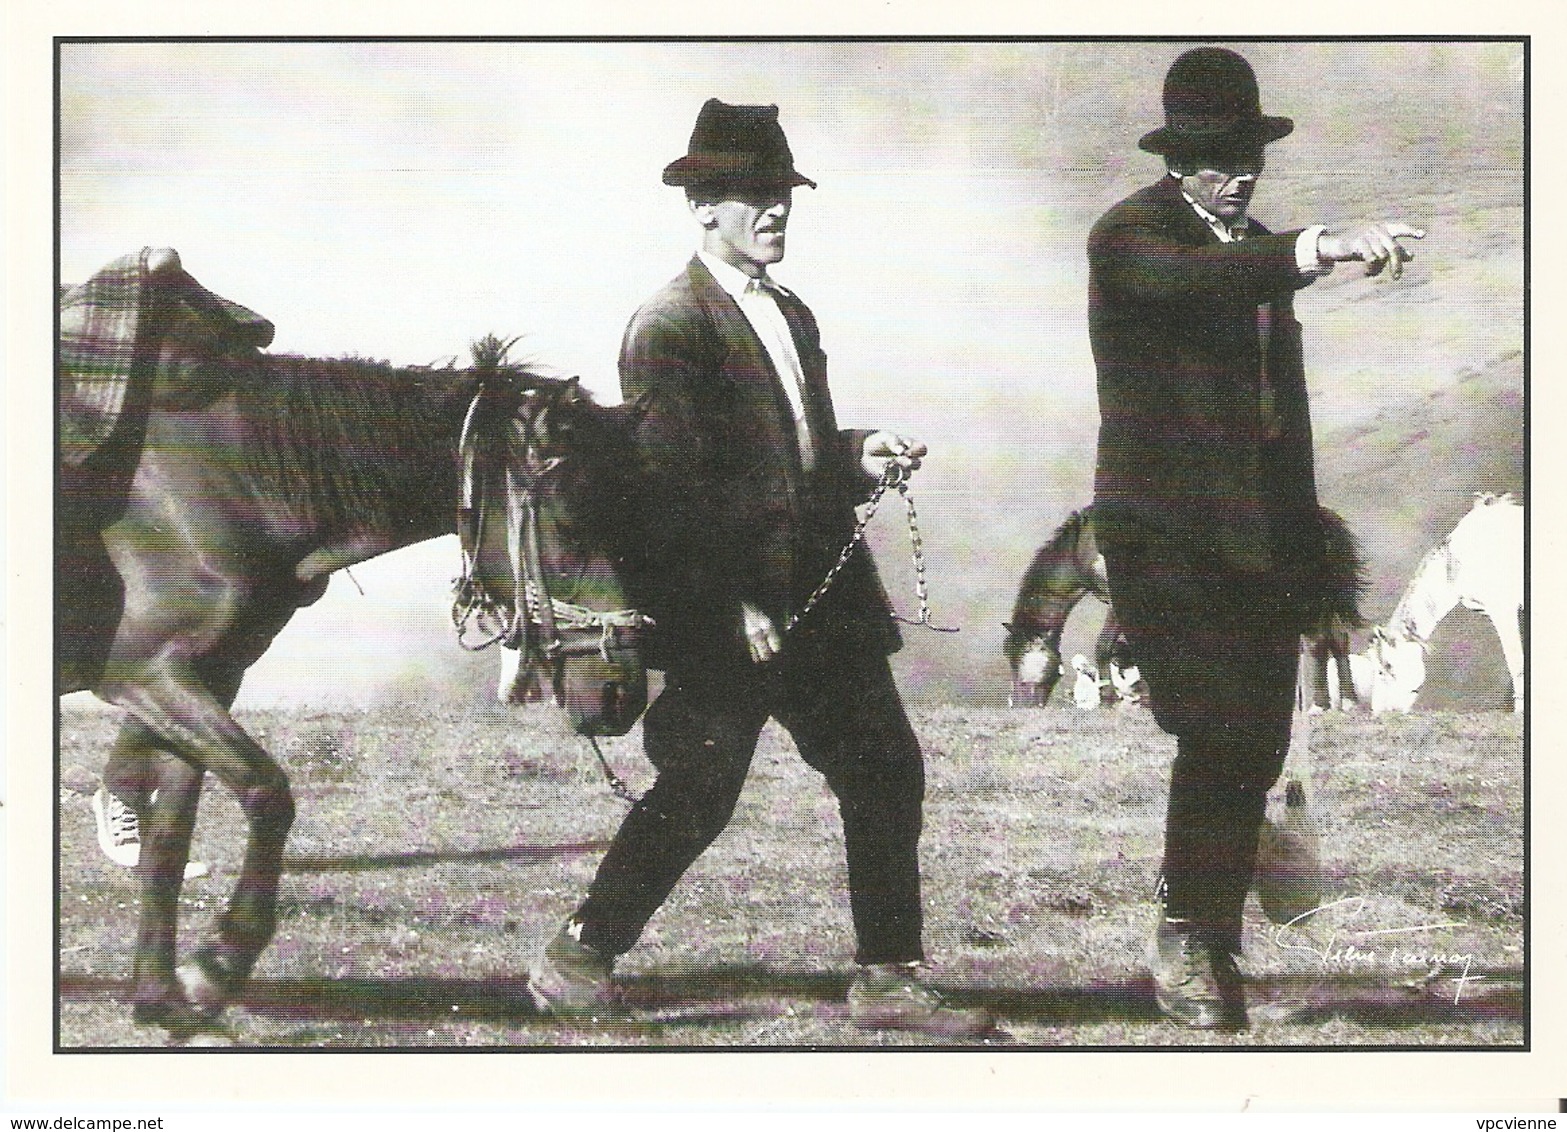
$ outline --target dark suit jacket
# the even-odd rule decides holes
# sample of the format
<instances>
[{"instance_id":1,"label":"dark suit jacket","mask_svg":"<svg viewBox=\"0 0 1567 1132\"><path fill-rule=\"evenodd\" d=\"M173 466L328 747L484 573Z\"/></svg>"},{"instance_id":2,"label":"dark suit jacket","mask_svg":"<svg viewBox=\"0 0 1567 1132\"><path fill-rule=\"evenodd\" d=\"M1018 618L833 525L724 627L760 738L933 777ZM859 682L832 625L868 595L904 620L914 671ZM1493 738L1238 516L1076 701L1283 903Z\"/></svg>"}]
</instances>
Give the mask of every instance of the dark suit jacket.
<instances>
[{"instance_id":1,"label":"dark suit jacket","mask_svg":"<svg viewBox=\"0 0 1567 1132\"><path fill-rule=\"evenodd\" d=\"M1090 338L1097 367L1101 420L1094 496L1099 531L1138 538L1160 559L1211 564L1216 569L1243 574L1272 574L1285 584L1320 573L1321 545L1300 327L1293 314L1292 293L1310 281L1299 274L1293 252L1298 231L1275 235L1253 222L1245 240L1224 244L1193 211L1173 178L1165 177L1113 207L1093 228L1088 241ZM1273 411L1269 413L1261 381L1264 338ZM1267 334L1259 331L1258 307L1268 305Z\"/></svg>"},{"instance_id":2,"label":"dark suit jacket","mask_svg":"<svg viewBox=\"0 0 1567 1132\"><path fill-rule=\"evenodd\" d=\"M804 409L819 452L811 474L802 470L791 408L765 349L737 305L696 257L636 312L624 335L619 365L623 397L643 405L637 440L649 493L643 513L643 560L632 570L640 602L657 622L649 644L650 665L663 669L708 663L750 664L741 633L741 601L750 601L769 615L781 629L836 559L855 524L854 506L874 487L858 466L864 431L837 428L818 329L807 306L791 295L777 299L792 331L807 383ZM901 644L887 599L866 548L861 547L822 602L799 624L795 634L820 642L859 642L889 653Z\"/></svg>"}]
</instances>

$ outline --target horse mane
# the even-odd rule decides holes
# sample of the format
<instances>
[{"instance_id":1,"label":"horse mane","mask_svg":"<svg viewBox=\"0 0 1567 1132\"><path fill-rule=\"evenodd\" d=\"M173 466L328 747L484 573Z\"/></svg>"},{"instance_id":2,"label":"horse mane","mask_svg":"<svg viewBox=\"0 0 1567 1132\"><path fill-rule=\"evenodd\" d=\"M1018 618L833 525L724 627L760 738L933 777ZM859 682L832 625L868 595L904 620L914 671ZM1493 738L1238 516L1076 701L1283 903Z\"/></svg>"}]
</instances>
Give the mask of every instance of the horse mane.
<instances>
[{"instance_id":1,"label":"horse mane","mask_svg":"<svg viewBox=\"0 0 1567 1132\"><path fill-rule=\"evenodd\" d=\"M634 569L645 549L646 534L643 523L644 481L635 441L635 428L642 415L637 405L602 405L574 381L563 382L552 392L554 411L569 420L571 460L565 465L562 486L579 524L607 549L625 569Z\"/></svg>"},{"instance_id":2,"label":"horse mane","mask_svg":"<svg viewBox=\"0 0 1567 1132\"><path fill-rule=\"evenodd\" d=\"M1387 622L1388 627L1413 640L1427 642L1442 618L1458 603L1459 595L1454 585L1452 551L1449 539L1445 538L1423 555Z\"/></svg>"},{"instance_id":3,"label":"horse mane","mask_svg":"<svg viewBox=\"0 0 1567 1132\"><path fill-rule=\"evenodd\" d=\"M456 445L460 394L478 383L472 372L453 368L394 367L388 363L364 358L319 359L292 355L266 355L263 377L243 392L257 441L250 454L253 472L325 526L387 530L407 520L412 510L428 509L432 498L456 502L456 464L440 455Z\"/></svg>"},{"instance_id":4,"label":"horse mane","mask_svg":"<svg viewBox=\"0 0 1567 1132\"><path fill-rule=\"evenodd\" d=\"M1039 556L1058 561L1062 558L1074 555L1091 512L1091 507L1075 510L1063 521L1046 544L1040 549Z\"/></svg>"}]
</instances>

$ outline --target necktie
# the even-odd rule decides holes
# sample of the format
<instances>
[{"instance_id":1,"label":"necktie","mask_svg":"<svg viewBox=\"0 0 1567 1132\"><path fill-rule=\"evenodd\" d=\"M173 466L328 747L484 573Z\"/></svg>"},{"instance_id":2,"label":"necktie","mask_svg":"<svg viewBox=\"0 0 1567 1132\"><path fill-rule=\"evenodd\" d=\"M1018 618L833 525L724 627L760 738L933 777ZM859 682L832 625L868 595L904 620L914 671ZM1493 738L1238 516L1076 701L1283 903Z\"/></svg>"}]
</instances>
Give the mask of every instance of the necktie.
<instances>
[{"instance_id":1,"label":"necktie","mask_svg":"<svg viewBox=\"0 0 1567 1132\"><path fill-rule=\"evenodd\" d=\"M1281 424L1276 408L1274 392L1268 368L1268 355L1272 329L1272 303L1263 303L1258 306L1256 312L1256 322L1260 356L1259 361L1259 415L1262 434L1269 439L1277 439L1281 433Z\"/></svg>"},{"instance_id":2,"label":"necktie","mask_svg":"<svg viewBox=\"0 0 1567 1132\"><path fill-rule=\"evenodd\" d=\"M1277 439L1281 433L1281 423L1277 411L1274 392L1268 367L1268 357L1272 331L1272 303L1262 303L1256 309L1256 328L1259 347L1258 396L1258 412L1261 434L1268 439ZM1213 224L1216 232L1224 242L1239 242L1246 238L1250 220L1244 218L1234 226L1225 226L1221 233L1216 220Z\"/></svg>"}]
</instances>

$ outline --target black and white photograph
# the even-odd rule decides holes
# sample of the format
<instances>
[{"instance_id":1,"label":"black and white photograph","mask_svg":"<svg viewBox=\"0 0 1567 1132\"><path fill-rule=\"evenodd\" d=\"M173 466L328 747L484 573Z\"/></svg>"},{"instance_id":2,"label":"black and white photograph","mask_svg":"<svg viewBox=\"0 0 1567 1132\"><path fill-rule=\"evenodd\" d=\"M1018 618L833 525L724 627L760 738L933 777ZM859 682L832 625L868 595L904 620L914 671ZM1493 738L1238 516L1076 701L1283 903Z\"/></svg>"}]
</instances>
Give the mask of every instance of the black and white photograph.
<instances>
[{"instance_id":1,"label":"black and white photograph","mask_svg":"<svg viewBox=\"0 0 1567 1132\"><path fill-rule=\"evenodd\" d=\"M1531 493L1530 202L1533 47L1529 35L214 36L61 34L52 41L54 344L51 660L29 660L53 707L53 840L19 863L52 886L46 1043L52 1059L296 1053L689 1053L944 1054L974 1067L1089 1052L1167 1073L1180 1053L1529 1055L1557 1025L1533 1004L1541 971L1530 830L1554 811L1531 783Z\"/></svg>"}]
</instances>

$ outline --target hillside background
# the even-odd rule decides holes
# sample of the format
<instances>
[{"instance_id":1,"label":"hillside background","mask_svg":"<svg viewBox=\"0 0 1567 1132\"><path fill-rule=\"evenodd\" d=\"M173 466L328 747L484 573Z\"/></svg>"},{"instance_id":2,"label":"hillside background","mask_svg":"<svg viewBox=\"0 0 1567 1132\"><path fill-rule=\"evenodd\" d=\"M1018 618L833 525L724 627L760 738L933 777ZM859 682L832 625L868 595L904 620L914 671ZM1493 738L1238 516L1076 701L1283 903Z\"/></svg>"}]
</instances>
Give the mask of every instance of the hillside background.
<instances>
[{"instance_id":1,"label":"hillside background","mask_svg":"<svg viewBox=\"0 0 1567 1132\"><path fill-rule=\"evenodd\" d=\"M919 702L1004 703L1002 628L1029 557L1071 510L1089 502L1098 414L1086 334L1084 237L1099 213L1161 172L1135 139L1160 121L1159 84L1184 43L838 43L230 44L65 44L60 67L60 276L70 283L140 245L173 246L203 284L272 318L280 351L440 364L486 333L521 336L531 358L615 399L614 356L626 318L689 257L696 235L678 194L658 184L659 169L681 153L702 100L779 103L799 167L822 186L798 192L782 280L810 301L822 326L841 421L919 435L933 453L915 483L936 621L963 627L952 637L912 630L897 664L908 697ZM1419 558L1463 516L1475 492L1525 489L1525 59L1519 43L1259 43L1234 44L1257 68L1266 111L1295 117L1296 133L1272 147L1253 213L1272 228L1400 217L1428 229L1404 280L1367 279L1346 267L1298 295L1314 404L1321 499L1348 519L1371 558L1370 617L1386 618ZM419 694L489 695L496 662L458 650L445 615L458 549L449 538L359 566L289 628L248 679L240 704L364 703ZM1440 630L1421 707L1503 708L1510 692L1489 625L1458 612ZM901 510L893 499L871 532L875 551L902 612L916 609ZM1067 629L1066 652L1089 649L1102 609L1087 601Z\"/></svg>"}]
</instances>

